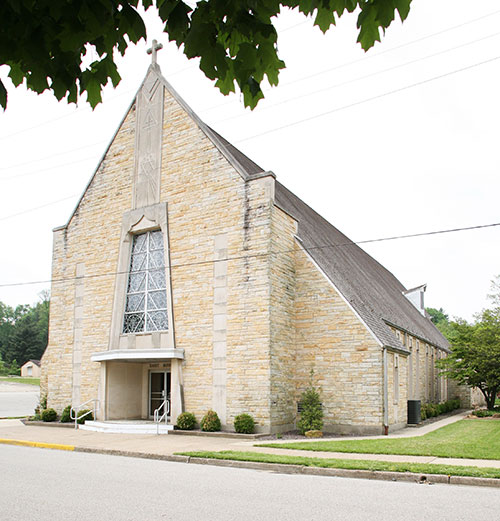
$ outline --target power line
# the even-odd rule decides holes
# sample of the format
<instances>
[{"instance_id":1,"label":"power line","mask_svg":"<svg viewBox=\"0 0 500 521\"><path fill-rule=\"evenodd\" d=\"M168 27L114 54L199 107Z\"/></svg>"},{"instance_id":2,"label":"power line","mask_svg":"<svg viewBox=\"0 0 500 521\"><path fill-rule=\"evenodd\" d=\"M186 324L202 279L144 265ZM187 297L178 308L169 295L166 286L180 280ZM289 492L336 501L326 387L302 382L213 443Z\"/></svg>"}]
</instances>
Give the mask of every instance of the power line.
<instances>
[{"instance_id":1,"label":"power line","mask_svg":"<svg viewBox=\"0 0 500 521\"><path fill-rule=\"evenodd\" d=\"M361 58L343 63L318 72L301 77L287 83L280 84L280 88L282 89L299 82L325 74L332 71L340 69L389 53L425 40L454 30L500 13L500 9L493 12L448 28L442 30L399 45L373 54L366 54ZM207 108L199 111L201 113L207 112L221 107L234 102L236 100L230 100ZM262 90L265 92L272 90L271 86L270 88Z\"/></svg>"},{"instance_id":2,"label":"power line","mask_svg":"<svg viewBox=\"0 0 500 521\"><path fill-rule=\"evenodd\" d=\"M41 162L58 156L65 155L71 153L88 148L95 147L93 146L101 145L106 142L105 140L85 145L77 148L71 149L67 149L62 152L43 157L37 157L29 161L12 165L9 165L5 167L0 166L0 170L8 170L22 166L25 166L30 164L35 163ZM8 179L11 177L0 177L0 179Z\"/></svg>"},{"instance_id":3,"label":"power line","mask_svg":"<svg viewBox=\"0 0 500 521\"><path fill-rule=\"evenodd\" d=\"M382 55L433 37L482 20L500 13L500 9L482 16L422 37L389 49L376 53L365 56L357 60L350 61L322 71L303 77L282 85L282 88L295 83L341 68ZM18 135L41 127L62 119L73 116L77 111L89 109L88 104L76 108L74 112L50 119L33 126L6 135L0 136L0 140L8 139ZM199 111L200 113L207 112L233 102L234 101L228 101ZM130 89L110 98L105 101L110 102L136 90L137 89ZM169 77L174 76L195 67L190 65L169 74ZM296 24L279 32L285 32L296 27L308 23L305 21Z\"/></svg>"},{"instance_id":4,"label":"power line","mask_svg":"<svg viewBox=\"0 0 500 521\"><path fill-rule=\"evenodd\" d=\"M273 109L278 106L300 99L347 85L388 72L432 58L491 38L500 35L500 31L496 33L450 48L425 56L400 64L362 76L310 92L305 93L273 104L269 106L260 108L259 113L266 110ZM249 112L243 112L245 113L235 115L213 122L215 124L248 116Z\"/></svg>"},{"instance_id":5,"label":"power line","mask_svg":"<svg viewBox=\"0 0 500 521\"><path fill-rule=\"evenodd\" d=\"M66 197L40 206L31 208L17 213L6 216L0 218L0 221L6 220L14 217L35 211L44 208L48 207L67 200L72 199L78 196L79 195L72 195L67 197Z\"/></svg>"},{"instance_id":6,"label":"power line","mask_svg":"<svg viewBox=\"0 0 500 521\"><path fill-rule=\"evenodd\" d=\"M496 227L500 226L500 222L494 223L457 228L440 230L379 238L359 241L351 241L343 243L321 245L321 246L302 247L305 251L310 252L324 249L346 247L356 245L413 238L481 229ZM287 250L273 251L229 257L224 259L215 259L185 263L172 264L166 267L169 269L205 265L223 261L247 260L253 258L258 258L289 253L293 253L296 249L285 249ZM102 273L85 275L80 277L76 276L34 281L0 284L0 288L52 283L58 283L84 279L91 279L128 274L129 270L125 271L107 272Z\"/></svg>"},{"instance_id":7,"label":"power line","mask_svg":"<svg viewBox=\"0 0 500 521\"><path fill-rule=\"evenodd\" d=\"M96 155L92 155L69 162L51 166L45 168L27 172L22 174L16 174L9 176L0 177L0 181L5 181L7 180L30 176L39 174L40 172L53 171L59 168L67 166L81 163L92 160L95 160L99 157Z\"/></svg>"},{"instance_id":8,"label":"power line","mask_svg":"<svg viewBox=\"0 0 500 521\"><path fill-rule=\"evenodd\" d=\"M287 128L294 126L338 112L379 99L419 86L429 83L433 81L447 77L457 73L463 72L482 65L487 64L500 59L500 55L496 57L458 69L408 85L368 98L326 111L306 118L264 131L254 135L235 141L235 143L240 143L266 135Z\"/></svg>"},{"instance_id":9,"label":"power line","mask_svg":"<svg viewBox=\"0 0 500 521\"><path fill-rule=\"evenodd\" d=\"M500 59L500 56L498 56L481 62L434 77L415 83L384 93L340 107L306 118L272 129L235 141L235 143L240 143L266 135L271 133L322 117L334 113L382 98L397 93L407 90L411 88L425 84L435 80L439 79L483 65ZM63 200L59 200L39 207L30 209L16 214L3 217L0 220L5 220L15 216L58 203ZM81 161L75 161L76 163Z\"/></svg>"},{"instance_id":10,"label":"power line","mask_svg":"<svg viewBox=\"0 0 500 521\"><path fill-rule=\"evenodd\" d=\"M379 71L343 82L321 89L301 95L276 103L271 106L260 109L260 111L271 109L286 103L322 92L353 83L406 66L450 52L494 37L500 35L500 31L487 36L419 58ZM340 107L321 114L266 131L262 132L264 134L301 123L328 114L342 110L405 90L455 73L464 71L468 69L494 60L499 58L492 59L432 78L364 100ZM10 176L0 177L0 181L35 175L41 172L49 171L66 166L76 164L97 158L93 155L81 159L21 174L15 174ZM81 147L38 159L16 165L12 165L4 168L6 169L33 163L87 148L103 144L107 141L101 141L90 145L86 145ZM235 119L246 117L248 113L231 116L217 121L211 124L216 124ZM252 139L262 134L260 134L236 141L237 143Z\"/></svg>"}]
</instances>

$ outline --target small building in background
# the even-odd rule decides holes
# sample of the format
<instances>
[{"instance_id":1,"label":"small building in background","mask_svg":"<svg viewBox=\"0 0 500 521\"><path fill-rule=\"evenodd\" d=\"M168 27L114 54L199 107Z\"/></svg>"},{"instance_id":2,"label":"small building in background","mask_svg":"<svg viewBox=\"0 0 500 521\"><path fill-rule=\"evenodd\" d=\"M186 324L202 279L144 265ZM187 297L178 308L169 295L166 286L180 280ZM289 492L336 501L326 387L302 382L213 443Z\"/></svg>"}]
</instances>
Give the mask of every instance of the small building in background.
<instances>
[{"instance_id":1,"label":"small building in background","mask_svg":"<svg viewBox=\"0 0 500 521\"><path fill-rule=\"evenodd\" d=\"M32 377L39 378L41 373L41 364L40 360L30 360L24 364L21 368L21 377Z\"/></svg>"}]
</instances>

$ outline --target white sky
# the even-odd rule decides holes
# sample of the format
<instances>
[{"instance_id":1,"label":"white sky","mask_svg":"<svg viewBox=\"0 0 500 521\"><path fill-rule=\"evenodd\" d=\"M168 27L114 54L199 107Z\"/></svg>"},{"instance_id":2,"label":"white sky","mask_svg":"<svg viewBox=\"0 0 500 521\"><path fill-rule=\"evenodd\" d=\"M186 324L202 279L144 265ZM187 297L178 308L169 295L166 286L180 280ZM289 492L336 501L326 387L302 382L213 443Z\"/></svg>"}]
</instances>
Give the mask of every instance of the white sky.
<instances>
[{"instance_id":1,"label":"white sky","mask_svg":"<svg viewBox=\"0 0 500 521\"><path fill-rule=\"evenodd\" d=\"M497 0L470 1L458 0L415 0L407 22L391 26L381 44L365 54L356 43L355 16L347 15L325 36L299 13L287 13L278 18L280 54L288 68L280 74L280 86L270 91L254 112L244 109L239 96L223 97L209 80L168 41L153 13L148 11L148 34L165 44L157 59L166 78L202 119L278 179L354 241L500 222L500 188L498 140L500 69L500 7ZM0 300L11 305L36 302L38 293L50 284L2 285L51 279L52 228L65 223L138 88L150 63L145 41L136 46L131 46L118 66L123 79L117 90L106 88L104 102L93 113L83 100L77 107L57 102L51 94L37 95L7 83L9 94L8 109L0 115L0 220L2 239L0 253ZM400 279L407 289L427 282L426 306L443 307L451 315L468 318L488 304L485 298L494 275L500 274L500 226L485 229L369 244L363 247ZM6 79L8 67L0 67L0 78Z\"/></svg>"}]
</instances>

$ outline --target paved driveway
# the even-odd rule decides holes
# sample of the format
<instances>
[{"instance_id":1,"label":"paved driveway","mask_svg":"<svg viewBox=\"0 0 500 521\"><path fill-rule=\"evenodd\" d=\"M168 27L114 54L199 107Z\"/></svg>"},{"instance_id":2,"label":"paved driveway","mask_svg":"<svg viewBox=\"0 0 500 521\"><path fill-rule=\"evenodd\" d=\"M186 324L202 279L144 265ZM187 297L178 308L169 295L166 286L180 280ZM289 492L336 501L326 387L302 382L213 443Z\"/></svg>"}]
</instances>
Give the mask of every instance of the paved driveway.
<instances>
[{"instance_id":1,"label":"paved driveway","mask_svg":"<svg viewBox=\"0 0 500 521\"><path fill-rule=\"evenodd\" d=\"M0 383L0 417L7 417L26 416L34 414L34 410L38 403L39 399L39 386L2 381Z\"/></svg>"}]
</instances>

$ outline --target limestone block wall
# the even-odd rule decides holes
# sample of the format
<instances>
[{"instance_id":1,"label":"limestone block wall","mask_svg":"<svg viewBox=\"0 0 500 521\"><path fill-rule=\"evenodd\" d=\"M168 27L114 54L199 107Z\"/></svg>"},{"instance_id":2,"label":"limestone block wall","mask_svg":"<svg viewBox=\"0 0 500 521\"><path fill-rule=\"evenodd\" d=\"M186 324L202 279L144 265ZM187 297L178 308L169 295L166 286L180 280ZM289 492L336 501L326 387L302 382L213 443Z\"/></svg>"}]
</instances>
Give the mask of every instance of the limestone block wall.
<instances>
[{"instance_id":1,"label":"limestone block wall","mask_svg":"<svg viewBox=\"0 0 500 521\"><path fill-rule=\"evenodd\" d=\"M142 414L143 397L142 393L143 379L143 366L139 363L130 363L108 362L106 369L107 392L106 403L108 404L107 419L116 419L141 418Z\"/></svg>"},{"instance_id":2,"label":"limestone block wall","mask_svg":"<svg viewBox=\"0 0 500 521\"><path fill-rule=\"evenodd\" d=\"M130 207L132 194L131 182L134 162L134 138L135 112L133 107L126 116L107 152L106 156L93 177L78 207L67 226L54 233L53 276L48 346L42 365L44 388L48 394L48 405L60 411L72 401L74 370L73 347L76 339L81 342L81 360L77 359L81 391L80 402L97 397L99 381L99 364L90 361L91 353L105 350L109 339L113 292L119 241L122 212ZM79 291L74 291L77 284L76 264L83 267L85 276ZM75 314L75 306L80 307L82 311Z\"/></svg>"},{"instance_id":3,"label":"limestone block wall","mask_svg":"<svg viewBox=\"0 0 500 521\"><path fill-rule=\"evenodd\" d=\"M220 337L225 344L226 376L219 377L218 387L226 387L227 409L218 411L230 423L239 412L253 413L260 428L269 427L269 346L270 342L269 305L270 300L268 250L270 244L271 194L268 186L260 181L245 182L169 93L165 91L160 200L168 202L168 208L172 293L176 346L185 350L185 359L182 365L185 409L194 412L199 419L213 405L214 375L225 371L213 372L213 342ZM49 405L60 410L71 401L75 375L79 377L81 402L98 396L100 364L90 361L90 354L106 350L108 346L122 218L132 205L135 129L135 107L131 108L67 227L55 233L51 317L49 345L44 358L43 392L49 393ZM225 312L215 317L214 296L214 239L222 234L227 240ZM75 278L77 266L86 273L77 292ZM74 358L75 337L80 344L81 357Z\"/></svg>"},{"instance_id":4,"label":"limestone block wall","mask_svg":"<svg viewBox=\"0 0 500 521\"><path fill-rule=\"evenodd\" d=\"M404 338L405 345L409 350L407 377L408 385L408 399L420 400L424 403L429 402L439 403L453 397L449 395L445 378L439 375L439 371L436 366L436 362L441 358L446 356L446 352L441 349L431 345L411 335L400 331L401 338Z\"/></svg>"},{"instance_id":5,"label":"limestone block wall","mask_svg":"<svg viewBox=\"0 0 500 521\"><path fill-rule=\"evenodd\" d=\"M387 374L388 380L387 384L388 396L388 416L389 426L395 428L401 427L405 425L407 421L407 391L408 357L404 354L388 351L387 356L387 363L388 367Z\"/></svg>"},{"instance_id":6,"label":"limestone block wall","mask_svg":"<svg viewBox=\"0 0 500 521\"><path fill-rule=\"evenodd\" d=\"M270 364L271 422L273 431L288 430L293 428L296 414L296 368L297 364L295 338L295 303L296 281L295 258L295 235L297 231L297 224L295 220L277 207L273 206L272 211L272 230L269 261L271 291L270 300L271 340Z\"/></svg>"},{"instance_id":7,"label":"limestone block wall","mask_svg":"<svg viewBox=\"0 0 500 521\"><path fill-rule=\"evenodd\" d=\"M448 391L450 398L458 397L460 400L461 407L466 408L474 408L485 407L486 403L484 396L479 389L475 388L471 388L465 385L459 385L455 380L449 380L448 385Z\"/></svg>"},{"instance_id":8,"label":"limestone block wall","mask_svg":"<svg viewBox=\"0 0 500 521\"><path fill-rule=\"evenodd\" d=\"M221 408L217 411L231 428L235 414L242 412L251 412L260 426L269 425L269 299L268 268L265 255L269 246L270 195L263 185L255 181L246 183L172 97L166 91L165 100L161 190L161 200L168 202L168 209L173 306L176 346L185 350L185 360L182 365L185 409L195 414L198 420L214 405ZM214 275L215 238L223 236L227 248L224 264L224 299L217 301L222 291L214 291L222 278ZM226 408L221 398L214 401L214 392L222 397L225 385ZM214 344L218 360L214 361ZM219 247L217 255L223 254Z\"/></svg>"},{"instance_id":9,"label":"limestone block wall","mask_svg":"<svg viewBox=\"0 0 500 521\"><path fill-rule=\"evenodd\" d=\"M326 431L346 432L381 433L383 420L382 349L351 309L314 264L302 248L298 247L295 255L297 280L295 298L296 334L296 379L297 383L296 400L308 384L311 368L314 372L314 383L321 388L325 427Z\"/></svg>"}]
</instances>

